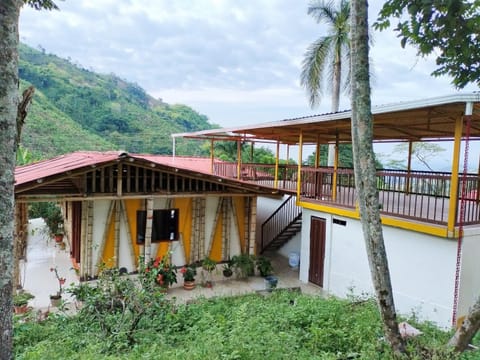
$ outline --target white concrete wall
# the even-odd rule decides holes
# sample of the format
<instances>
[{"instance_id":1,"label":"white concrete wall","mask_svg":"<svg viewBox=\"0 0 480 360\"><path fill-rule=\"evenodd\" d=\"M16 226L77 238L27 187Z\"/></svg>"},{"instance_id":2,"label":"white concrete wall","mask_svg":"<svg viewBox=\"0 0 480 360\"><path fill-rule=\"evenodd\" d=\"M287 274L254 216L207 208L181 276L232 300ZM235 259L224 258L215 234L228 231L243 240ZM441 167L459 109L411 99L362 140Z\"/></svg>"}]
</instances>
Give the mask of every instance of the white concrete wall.
<instances>
[{"instance_id":1,"label":"white concrete wall","mask_svg":"<svg viewBox=\"0 0 480 360\"><path fill-rule=\"evenodd\" d=\"M256 232L256 240L259 244L261 240L261 228L263 223L272 213L276 211L279 206L289 197L286 195L282 197L257 197L257 208L256 227L257 231Z\"/></svg>"},{"instance_id":2,"label":"white concrete wall","mask_svg":"<svg viewBox=\"0 0 480 360\"><path fill-rule=\"evenodd\" d=\"M384 235L397 311L402 314L409 315L413 312L421 319L427 319L445 327L450 325L452 313L456 254L456 242L411 231L384 226ZM310 225L311 216L317 216L326 219L326 249L324 269L324 288L330 293L342 297L352 293L358 295L366 293L373 294L373 290L361 225L361 221L304 209L303 217L300 274L300 280L308 282L309 262L309 247ZM345 227L332 222L333 217L347 222Z\"/></svg>"},{"instance_id":3,"label":"white concrete wall","mask_svg":"<svg viewBox=\"0 0 480 360\"><path fill-rule=\"evenodd\" d=\"M475 229L470 229L466 231L462 242L461 270L460 274L459 291L457 319L462 316L465 316L473 303L477 300L480 295L480 263L479 259L480 251L480 239L479 228Z\"/></svg>"}]
</instances>

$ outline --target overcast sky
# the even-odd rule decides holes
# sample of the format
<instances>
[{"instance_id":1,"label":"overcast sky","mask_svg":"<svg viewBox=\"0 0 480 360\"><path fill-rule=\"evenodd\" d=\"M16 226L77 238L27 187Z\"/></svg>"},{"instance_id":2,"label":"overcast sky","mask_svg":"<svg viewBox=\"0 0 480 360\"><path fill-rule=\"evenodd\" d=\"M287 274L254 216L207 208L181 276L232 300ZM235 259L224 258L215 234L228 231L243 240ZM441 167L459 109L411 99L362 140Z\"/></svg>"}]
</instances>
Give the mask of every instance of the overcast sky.
<instances>
[{"instance_id":1,"label":"overcast sky","mask_svg":"<svg viewBox=\"0 0 480 360\"><path fill-rule=\"evenodd\" d=\"M20 40L34 47L41 46L48 52L69 59L86 68L103 73L114 73L145 88L149 94L168 103L183 103L208 116L211 121L225 127L277 120L330 111L330 100L327 95L319 107L313 110L309 108L306 94L299 84L299 75L302 58L307 46L325 33L325 27L316 23L307 13L308 1L300 0L68 0L56 2L62 10L40 13L29 8L22 9L20 20ZM374 33L374 43L371 52L375 77L372 92L373 105L451 94L455 92L448 78L433 78L429 75L434 69L434 61L416 58L414 49L403 50L393 31ZM375 18L382 1L370 1L370 22ZM350 109L349 99L344 96L340 109Z\"/></svg>"}]
</instances>

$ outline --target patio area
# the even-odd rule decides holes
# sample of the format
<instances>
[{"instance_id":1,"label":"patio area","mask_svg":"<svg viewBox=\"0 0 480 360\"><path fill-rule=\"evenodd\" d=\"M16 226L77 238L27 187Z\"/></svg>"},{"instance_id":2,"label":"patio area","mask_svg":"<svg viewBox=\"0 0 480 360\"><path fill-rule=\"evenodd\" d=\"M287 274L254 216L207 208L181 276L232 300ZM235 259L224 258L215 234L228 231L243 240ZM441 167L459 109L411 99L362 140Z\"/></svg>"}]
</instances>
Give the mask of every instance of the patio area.
<instances>
[{"instance_id":1,"label":"patio area","mask_svg":"<svg viewBox=\"0 0 480 360\"><path fill-rule=\"evenodd\" d=\"M23 288L33 294L35 298L29 301L29 305L36 311L55 311L50 305L50 295L58 292L58 282L50 268L57 268L59 276L66 278L65 287L73 283L78 284L79 278L72 266L69 246L62 250L47 234L43 220L39 219L29 220L29 233L26 260L20 262L21 282ZM213 277L213 287L207 288L199 285L193 290L183 290L181 274L176 274L179 283L170 288L167 297L181 303L201 297L232 296L256 292L265 293L267 285L265 279L258 276L250 277L244 280L231 278L226 280L219 270ZM278 279L277 288L287 288L299 290L305 293L322 296L323 292L321 288L310 284L301 283L298 279L298 268L289 267L288 259L279 255L270 258L274 269L274 274ZM66 309L74 310L73 300L67 294L63 294L63 298L67 302ZM202 282L200 273L197 277L197 283Z\"/></svg>"}]
</instances>

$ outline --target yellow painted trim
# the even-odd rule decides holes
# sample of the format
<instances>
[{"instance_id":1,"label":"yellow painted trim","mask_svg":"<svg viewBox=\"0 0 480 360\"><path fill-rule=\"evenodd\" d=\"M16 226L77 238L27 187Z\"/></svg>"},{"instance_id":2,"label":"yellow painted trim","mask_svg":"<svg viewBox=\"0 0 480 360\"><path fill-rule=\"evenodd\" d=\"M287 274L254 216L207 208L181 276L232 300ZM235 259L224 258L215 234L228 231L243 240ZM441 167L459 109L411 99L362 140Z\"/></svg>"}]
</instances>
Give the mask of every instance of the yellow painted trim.
<instances>
[{"instance_id":1,"label":"yellow painted trim","mask_svg":"<svg viewBox=\"0 0 480 360\"><path fill-rule=\"evenodd\" d=\"M461 145L461 140L463 128L463 117L459 117L456 119L454 140L453 157L451 176L450 195L448 221L447 225L447 229L450 234L454 234L455 227L457 208L458 203L457 199L458 187L460 153Z\"/></svg>"},{"instance_id":2,"label":"yellow painted trim","mask_svg":"<svg viewBox=\"0 0 480 360\"><path fill-rule=\"evenodd\" d=\"M241 197L235 197L237 198L232 198L233 204L235 208L237 217L236 221L238 225L238 232L240 247L242 250L245 246L245 221L244 223L245 215L245 198Z\"/></svg>"},{"instance_id":3,"label":"yellow painted trim","mask_svg":"<svg viewBox=\"0 0 480 360\"><path fill-rule=\"evenodd\" d=\"M335 207L317 204L301 201L297 201L297 206L300 206L304 208L312 210L325 212L334 215L339 215L359 219L359 212L351 209L346 209Z\"/></svg>"},{"instance_id":4,"label":"yellow painted trim","mask_svg":"<svg viewBox=\"0 0 480 360\"><path fill-rule=\"evenodd\" d=\"M446 238L448 237L447 228L440 226L420 223L403 219L399 219L385 216L381 216L381 220L383 225L395 227L436 236ZM347 217L359 220L360 218L359 210L345 209L299 201L297 205L310 210L320 211L334 215Z\"/></svg>"},{"instance_id":5,"label":"yellow painted trim","mask_svg":"<svg viewBox=\"0 0 480 360\"><path fill-rule=\"evenodd\" d=\"M237 179L240 180L241 178L241 141L239 140L237 140Z\"/></svg>"},{"instance_id":6,"label":"yellow painted trim","mask_svg":"<svg viewBox=\"0 0 480 360\"><path fill-rule=\"evenodd\" d=\"M180 236L183 242L184 254L186 263L190 263L190 257L192 238L192 227L193 215L192 208L193 198L176 198L173 203L173 207L179 209L180 216L179 221L179 228Z\"/></svg>"},{"instance_id":7,"label":"yellow painted trim","mask_svg":"<svg viewBox=\"0 0 480 360\"><path fill-rule=\"evenodd\" d=\"M214 172L214 141L215 140L211 139L210 152L210 173L213 174Z\"/></svg>"},{"instance_id":8,"label":"yellow painted trim","mask_svg":"<svg viewBox=\"0 0 480 360\"><path fill-rule=\"evenodd\" d=\"M338 134L337 132L336 138L335 147L333 176L332 181L332 200L334 201L336 200L337 190L337 175L338 167L339 151L339 147Z\"/></svg>"},{"instance_id":9,"label":"yellow painted trim","mask_svg":"<svg viewBox=\"0 0 480 360\"><path fill-rule=\"evenodd\" d=\"M298 160L297 181L297 199L301 198L300 197L301 191L301 173L302 163L302 159L303 153L302 155L303 147L303 131L300 131L299 137L299 141Z\"/></svg>"},{"instance_id":10,"label":"yellow painted trim","mask_svg":"<svg viewBox=\"0 0 480 360\"><path fill-rule=\"evenodd\" d=\"M389 217L381 217L383 225L387 225L390 226L409 230L421 233L428 234L440 237L444 237L444 238L448 237L447 230L445 227L426 224L400 219L397 219Z\"/></svg>"},{"instance_id":11,"label":"yellow painted trim","mask_svg":"<svg viewBox=\"0 0 480 360\"><path fill-rule=\"evenodd\" d=\"M101 261L106 268L112 268L115 266L114 255L114 244L115 224L116 214L114 213L111 218L111 222L105 226L108 226L108 233L104 249L103 254L101 254Z\"/></svg>"},{"instance_id":12,"label":"yellow painted trim","mask_svg":"<svg viewBox=\"0 0 480 360\"><path fill-rule=\"evenodd\" d=\"M279 159L280 143L281 142L277 141L276 148L275 168L274 179L274 188L278 188L278 182L279 164Z\"/></svg>"}]
</instances>

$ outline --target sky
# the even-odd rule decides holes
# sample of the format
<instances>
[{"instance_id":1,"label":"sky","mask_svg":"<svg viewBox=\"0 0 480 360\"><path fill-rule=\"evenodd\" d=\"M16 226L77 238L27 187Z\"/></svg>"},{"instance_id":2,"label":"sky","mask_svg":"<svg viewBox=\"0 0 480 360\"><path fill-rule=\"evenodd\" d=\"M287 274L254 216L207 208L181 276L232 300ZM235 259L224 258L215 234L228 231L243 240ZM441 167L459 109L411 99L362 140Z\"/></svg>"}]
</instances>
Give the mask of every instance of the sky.
<instances>
[{"instance_id":1,"label":"sky","mask_svg":"<svg viewBox=\"0 0 480 360\"><path fill-rule=\"evenodd\" d=\"M319 107L311 110L305 90L301 88L299 78L303 56L308 45L326 33L326 27L307 14L309 0L67 0L57 2L61 11L38 11L25 7L20 14L20 40L28 45L65 58L88 69L102 73L113 73L122 78L140 85L151 95L170 104L179 103L188 105L209 118L212 123L225 127L253 124L329 112L331 105L327 91ZM372 104L377 105L453 94L457 92L446 77L434 78L429 75L435 68L434 58L418 58L414 48L402 49L394 30L382 32L373 32L373 43L370 54L372 65ZM371 24L375 19L383 1L370 1L369 15ZM343 95L339 109L350 109L349 99ZM472 86L463 91L477 90Z\"/></svg>"}]
</instances>

